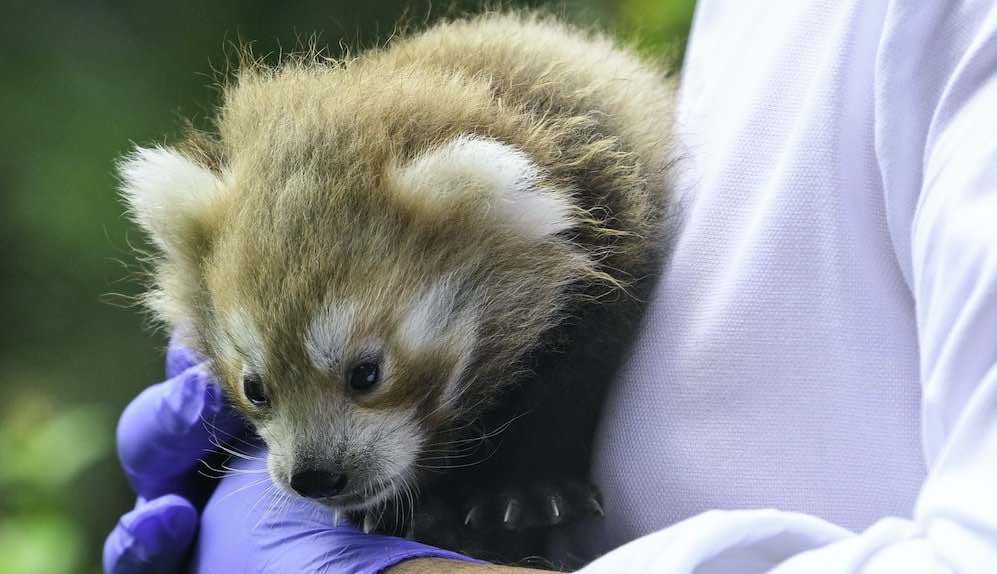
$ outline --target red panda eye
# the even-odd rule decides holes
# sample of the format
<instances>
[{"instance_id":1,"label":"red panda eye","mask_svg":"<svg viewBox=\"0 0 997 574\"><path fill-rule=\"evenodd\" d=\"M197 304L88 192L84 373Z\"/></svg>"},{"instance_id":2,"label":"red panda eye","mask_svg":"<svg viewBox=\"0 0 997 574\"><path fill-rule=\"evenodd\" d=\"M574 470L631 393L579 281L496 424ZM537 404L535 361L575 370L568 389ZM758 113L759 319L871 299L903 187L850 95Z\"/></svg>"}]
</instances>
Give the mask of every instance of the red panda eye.
<instances>
[{"instance_id":1,"label":"red panda eye","mask_svg":"<svg viewBox=\"0 0 997 574\"><path fill-rule=\"evenodd\" d=\"M380 369L378 364L374 362L363 362L354 366L350 374L350 378L349 383L351 388L358 391L367 391L374 387L380 380Z\"/></svg>"},{"instance_id":2,"label":"red panda eye","mask_svg":"<svg viewBox=\"0 0 997 574\"><path fill-rule=\"evenodd\" d=\"M269 405L269 400L266 395L262 380L259 375L251 373L243 376L243 390L246 397L254 406L262 408Z\"/></svg>"}]
</instances>

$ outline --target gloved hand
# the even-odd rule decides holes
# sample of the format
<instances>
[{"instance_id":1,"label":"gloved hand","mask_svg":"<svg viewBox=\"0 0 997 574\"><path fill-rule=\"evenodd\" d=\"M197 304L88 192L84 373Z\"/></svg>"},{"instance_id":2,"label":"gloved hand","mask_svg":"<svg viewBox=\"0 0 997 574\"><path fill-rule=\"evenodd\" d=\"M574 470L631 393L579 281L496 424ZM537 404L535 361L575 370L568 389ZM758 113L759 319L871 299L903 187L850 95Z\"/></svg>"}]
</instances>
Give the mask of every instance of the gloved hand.
<instances>
[{"instance_id":1,"label":"gloved hand","mask_svg":"<svg viewBox=\"0 0 997 574\"><path fill-rule=\"evenodd\" d=\"M434 556L469 561L461 555L398 538L365 534L344 523L336 527L333 513L301 498L283 493L271 482L265 468L265 451L243 442L241 420L230 411L210 372L197 356L172 342L167 355L167 381L146 389L125 409L118 426L118 452L126 475L139 496L136 508L123 516L104 544L104 569L110 574L173 572L181 570L197 535L191 570L195 572L375 572L409 558ZM217 442L230 442L231 450L242 451L229 466L229 475L221 480L203 512L198 536L198 511L194 502L200 498L204 480L196 473L204 454L217 449Z\"/></svg>"},{"instance_id":2,"label":"gloved hand","mask_svg":"<svg viewBox=\"0 0 997 574\"><path fill-rule=\"evenodd\" d=\"M136 508L124 515L104 544L104 566L107 573L122 574L137 572L173 572L178 570L197 532L198 513L194 505L198 461L212 448L212 437L241 433L241 423L226 410L220 388L211 380L211 375L200 357L172 342L167 353L166 381L148 388L129 404L119 421L117 435L118 452L124 472L138 496Z\"/></svg>"},{"instance_id":3,"label":"gloved hand","mask_svg":"<svg viewBox=\"0 0 997 574\"><path fill-rule=\"evenodd\" d=\"M238 458L229 465L231 474L223 479L203 511L199 538L194 553L191 571L199 573L234 572L321 572L374 574L403 560L416 557L438 557L469 561L467 557L400 538L364 533L343 520L337 527L337 518L332 510L280 490L272 483L266 470L265 452L245 451L246 458Z\"/></svg>"}]
</instances>

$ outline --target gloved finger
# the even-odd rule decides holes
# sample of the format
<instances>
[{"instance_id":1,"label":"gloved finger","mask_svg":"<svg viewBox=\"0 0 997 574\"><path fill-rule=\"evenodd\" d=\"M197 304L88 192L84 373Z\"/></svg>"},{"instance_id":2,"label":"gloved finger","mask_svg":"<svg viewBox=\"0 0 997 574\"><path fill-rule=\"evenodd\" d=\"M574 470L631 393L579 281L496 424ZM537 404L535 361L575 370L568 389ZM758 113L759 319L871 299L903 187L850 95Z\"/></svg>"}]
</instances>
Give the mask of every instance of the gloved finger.
<instances>
[{"instance_id":1,"label":"gloved finger","mask_svg":"<svg viewBox=\"0 0 997 574\"><path fill-rule=\"evenodd\" d=\"M167 495L142 504L122 517L105 542L103 554L103 563L106 574L171 573L178 570L195 536L198 520L197 512L188 500L174 495Z\"/></svg>"},{"instance_id":2,"label":"gloved finger","mask_svg":"<svg viewBox=\"0 0 997 574\"><path fill-rule=\"evenodd\" d=\"M238 436L242 429L241 421L228 405L206 364L202 363L187 369L167 381L148 388L135 398L126 408L118 424L117 433L118 454L125 474L138 494L148 499L155 498L163 494L180 492L181 483L197 465L199 461L219 444Z\"/></svg>"},{"instance_id":3,"label":"gloved finger","mask_svg":"<svg viewBox=\"0 0 997 574\"><path fill-rule=\"evenodd\" d=\"M173 378L189 368L204 362L205 358L181 343L181 336L175 332L171 337L167 350L166 359L166 378Z\"/></svg>"}]
</instances>

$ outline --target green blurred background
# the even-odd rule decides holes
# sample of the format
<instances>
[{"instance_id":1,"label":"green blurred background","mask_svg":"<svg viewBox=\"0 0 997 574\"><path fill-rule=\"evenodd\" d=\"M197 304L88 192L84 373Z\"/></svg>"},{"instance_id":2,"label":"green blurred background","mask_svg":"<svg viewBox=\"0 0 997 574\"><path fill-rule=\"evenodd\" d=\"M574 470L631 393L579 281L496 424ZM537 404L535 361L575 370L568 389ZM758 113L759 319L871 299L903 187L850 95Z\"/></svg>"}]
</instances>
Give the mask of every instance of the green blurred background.
<instances>
[{"instance_id":1,"label":"green blurred background","mask_svg":"<svg viewBox=\"0 0 997 574\"><path fill-rule=\"evenodd\" d=\"M0 21L0 278L0 390L0 574L98 572L102 539L134 501L114 458L114 427L118 413L140 389L161 379L165 335L155 332L127 301L140 291L132 245L142 245L143 239L124 217L116 194L112 163L133 143L168 141L181 131L185 117L206 128L217 93L212 86L233 42L252 42L257 55L291 49L313 34L336 55L340 43L361 47L385 38L403 12L416 21L461 9L476 10L478 2L455 2L452 8L430 8L427 2L376 1L358 2L331 1L275 2L232 0L197 2L38 1L23 6L7 6ZM515 2L511 5L545 6L577 22L598 25L637 45L646 54L664 60L680 58L695 0L578 0L557 3Z\"/></svg>"}]
</instances>

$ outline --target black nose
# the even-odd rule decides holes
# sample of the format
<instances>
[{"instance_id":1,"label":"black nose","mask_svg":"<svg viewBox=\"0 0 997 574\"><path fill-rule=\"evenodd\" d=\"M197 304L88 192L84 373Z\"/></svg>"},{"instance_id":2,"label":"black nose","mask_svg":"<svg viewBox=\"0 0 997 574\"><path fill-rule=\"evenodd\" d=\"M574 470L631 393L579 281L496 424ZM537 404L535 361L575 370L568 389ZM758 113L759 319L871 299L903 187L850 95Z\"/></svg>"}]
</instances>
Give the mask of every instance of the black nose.
<instances>
[{"instance_id":1,"label":"black nose","mask_svg":"<svg viewBox=\"0 0 997 574\"><path fill-rule=\"evenodd\" d=\"M345 488L348 480L347 475L342 473L333 473L315 470L306 470L294 474L291 479L291 488L302 496L315 499L335 496Z\"/></svg>"}]
</instances>

